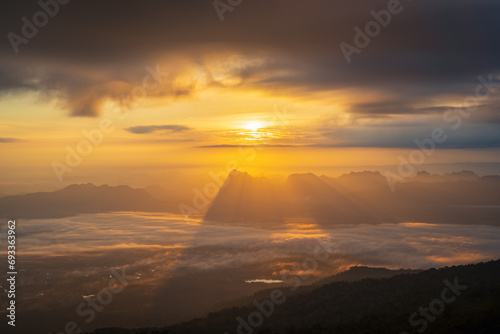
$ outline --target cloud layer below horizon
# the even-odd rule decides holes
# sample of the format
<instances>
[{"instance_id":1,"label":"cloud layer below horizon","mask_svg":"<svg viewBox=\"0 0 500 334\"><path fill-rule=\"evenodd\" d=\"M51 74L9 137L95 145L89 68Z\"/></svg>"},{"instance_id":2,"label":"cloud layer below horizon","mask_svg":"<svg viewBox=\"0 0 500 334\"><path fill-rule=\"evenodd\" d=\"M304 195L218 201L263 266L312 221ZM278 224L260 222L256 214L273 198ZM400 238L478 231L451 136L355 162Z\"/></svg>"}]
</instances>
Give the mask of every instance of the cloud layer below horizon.
<instances>
[{"instance_id":1,"label":"cloud layer below horizon","mask_svg":"<svg viewBox=\"0 0 500 334\"><path fill-rule=\"evenodd\" d=\"M104 254L109 251L146 250L176 254L178 266L199 270L237 266L251 265L285 257L309 257L318 243L317 239L328 240L336 244L335 259L360 265L381 266L392 268L426 268L491 260L500 257L500 246L497 241L500 237L500 227L489 226L413 223L342 226L324 231L313 224L297 222L284 229L265 230L251 227L207 225L195 220L183 220L180 216L142 213L115 213L111 214L83 215L69 218L45 220L26 220L20 228L24 244L23 251L26 256L84 256L98 251ZM161 257L154 256L156 260L161 261Z\"/></svg>"}]
</instances>

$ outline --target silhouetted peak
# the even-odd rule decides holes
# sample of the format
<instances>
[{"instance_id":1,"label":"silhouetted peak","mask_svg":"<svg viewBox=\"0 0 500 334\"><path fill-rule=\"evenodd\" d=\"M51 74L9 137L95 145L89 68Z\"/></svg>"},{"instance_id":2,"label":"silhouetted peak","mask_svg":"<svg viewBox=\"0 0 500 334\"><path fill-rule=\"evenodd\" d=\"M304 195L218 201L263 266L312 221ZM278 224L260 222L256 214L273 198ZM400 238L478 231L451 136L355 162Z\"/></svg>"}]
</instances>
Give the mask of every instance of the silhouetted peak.
<instances>
[{"instance_id":1,"label":"silhouetted peak","mask_svg":"<svg viewBox=\"0 0 500 334\"><path fill-rule=\"evenodd\" d=\"M477 174L472 171L464 170L457 172L453 172L444 174L444 176L454 177L465 178L477 178L478 176Z\"/></svg>"},{"instance_id":2,"label":"silhouetted peak","mask_svg":"<svg viewBox=\"0 0 500 334\"><path fill-rule=\"evenodd\" d=\"M303 181L301 182L312 181L321 181L319 177L312 173L295 173L297 174L292 174L288 176L287 181L293 183Z\"/></svg>"},{"instance_id":3,"label":"silhouetted peak","mask_svg":"<svg viewBox=\"0 0 500 334\"><path fill-rule=\"evenodd\" d=\"M383 177L379 171L362 171L358 172L351 172L346 174L342 174L338 179L340 180L345 179L371 179L375 180L380 179L378 180L383 180Z\"/></svg>"},{"instance_id":4,"label":"silhouetted peak","mask_svg":"<svg viewBox=\"0 0 500 334\"><path fill-rule=\"evenodd\" d=\"M240 180L240 181L253 179L253 177L248 173L244 171L241 171L234 169L228 174L226 182L227 181L232 180L230 181Z\"/></svg>"},{"instance_id":5,"label":"silhouetted peak","mask_svg":"<svg viewBox=\"0 0 500 334\"><path fill-rule=\"evenodd\" d=\"M63 191L71 191L95 189L97 189L97 186L92 183L88 183L84 184L73 184L66 187L61 190Z\"/></svg>"},{"instance_id":6,"label":"silhouetted peak","mask_svg":"<svg viewBox=\"0 0 500 334\"><path fill-rule=\"evenodd\" d=\"M248 173L244 171L240 171L236 169L233 169L229 174L228 176L240 176L245 177L249 176L252 177Z\"/></svg>"}]
</instances>

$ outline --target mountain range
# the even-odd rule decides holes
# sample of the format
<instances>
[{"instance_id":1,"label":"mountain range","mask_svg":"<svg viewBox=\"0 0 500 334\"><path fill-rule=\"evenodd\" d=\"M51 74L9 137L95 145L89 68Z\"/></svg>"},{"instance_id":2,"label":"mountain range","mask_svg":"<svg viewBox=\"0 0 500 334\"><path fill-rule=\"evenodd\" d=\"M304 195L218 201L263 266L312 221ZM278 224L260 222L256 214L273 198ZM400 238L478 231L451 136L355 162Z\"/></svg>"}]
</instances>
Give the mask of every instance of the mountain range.
<instances>
[{"instance_id":1,"label":"mountain range","mask_svg":"<svg viewBox=\"0 0 500 334\"><path fill-rule=\"evenodd\" d=\"M55 192L40 192L21 195L14 195L0 198L0 215L5 218L58 218L72 216L80 214L100 213L116 211L164 211L167 207L164 202L153 197L149 193L142 189L134 189L128 186L121 186L111 187L107 185L96 186L92 184L82 184L80 185L71 185Z\"/></svg>"},{"instance_id":2,"label":"mountain range","mask_svg":"<svg viewBox=\"0 0 500 334\"><path fill-rule=\"evenodd\" d=\"M367 224L397 222L458 223L499 224L500 210L500 177L494 176L480 177L471 172L465 171L438 176L422 173L397 187L394 192L390 189L384 176L377 172L362 172L346 174L336 178L311 174L292 174L284 181L252 176L243 172L234 172L229 175L226 186L221 189L206 214L206 221L228 222L234 224L242 223L263 224L270 222L291 222L310 219L320 225L363 223Z\"/></svg>"},{"instance_id":3,"label":"mountain range","mask_svg":"<svg viewBox=\"0 0 500 334\"><path fill-rule=\"evenodd\" d=\"M228 176L224 184L212 201L209 196L204 197L207 205L199 211L207 223L270 225L279 226L297 222L312 222L319 225L366 224L401 222L500 224L500 176L480 176L468 171L437 175L421 172L406 182L398 185L393 193L384 176L378 172L360 172L345 174L336 178L320 176L310 173L289 175L286 179L261 177L255 177L245 172L232 171ZM86 184L72 185L54 192L42 192L0 197L0 218L57 218L83 214L119 211L147 211L180 214L179 204L191 205L202 192L194 188L192 183L180 182L171 182L166 186L152 185L143 189L137 189L126 186L115 186Z\"/></svg>"}]
</instances>

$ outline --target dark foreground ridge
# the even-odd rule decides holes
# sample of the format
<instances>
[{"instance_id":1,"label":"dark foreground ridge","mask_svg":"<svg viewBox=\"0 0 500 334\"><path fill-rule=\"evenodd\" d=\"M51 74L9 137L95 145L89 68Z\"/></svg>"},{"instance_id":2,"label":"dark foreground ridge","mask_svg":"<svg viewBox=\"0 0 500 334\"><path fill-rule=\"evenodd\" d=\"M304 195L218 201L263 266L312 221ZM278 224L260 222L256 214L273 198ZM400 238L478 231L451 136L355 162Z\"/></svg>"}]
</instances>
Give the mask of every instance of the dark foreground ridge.
<instances>
[{"instance_id":1,"label":"dark foreground ridge","mask_svg":"<svg viewBox=\"0 0 500 334\"><path fill-rule=\"evenodd\" d=\"M226 309L192 321L160 329L141 329L131 330L114 328L95 330L93 334L166 333L170 334L213 333L278 334L369 333L486 333L500 333L500 259L491 262L426 270L416 274L405 274L383 279L365 279L353 282L334 282L300 294L291 294L289 286L280 289L285 295L278 298L281 303L270 306L269 297L265 300L259 299L258 303L251 305Z\"/></svg>"}]
</instances>

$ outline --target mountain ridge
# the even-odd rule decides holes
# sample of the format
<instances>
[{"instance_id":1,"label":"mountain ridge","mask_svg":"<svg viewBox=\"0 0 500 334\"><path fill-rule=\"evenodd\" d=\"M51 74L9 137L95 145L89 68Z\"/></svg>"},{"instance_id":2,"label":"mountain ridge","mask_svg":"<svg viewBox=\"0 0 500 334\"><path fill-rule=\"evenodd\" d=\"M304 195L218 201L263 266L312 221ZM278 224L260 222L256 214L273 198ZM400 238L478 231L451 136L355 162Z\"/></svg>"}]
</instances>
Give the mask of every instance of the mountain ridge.
<instances>
[{"instance_id":1,"label":"mountain ridge","mask_svg":"<svg viewBox=\"0 0 500 334\"><path fill-rule=\"evenodd\" d=\"M205 216L205 221L234 224L264 224L268 222L285 225L291 220L313 218L320 226L387 223L415 221L437 223L475 223L499 225L500 212L494 208L480 211L472 207L481 205L500 206L500 179L493 176L481 177L469 170L441 175L436 175L422 172L398 186L394 192L390 189L384 176L380 172L364 171L344 174L336 178L311 173L293 174L289 175L284 182L264 182L262 178L255 178L247 173L228 177L225 184L214 199Z\"/></svg>"},{"instance_id":2,"label":"mountain ridge","mask_svg":"<svg viewBox=\"0 0 500 334\"><path fill-rule=\"evenodd\" d=\"M310 173L294 173L285 178L255 177L246 172L232 171L212 201L207 198L207 208L201 211L206 223L238 224L262 226L286 226L290 221L311 220L322 226L387 223L414 221L437 223L470 223L500 225L499 217L500 195L500 175L481 176L469 171L463 171L439 175L422 172L397 187L396 192L391 192L383 175L376 171L367 171L346 173L336 178ZM179 214L179 203L191 204L194 198L193 183L179 179L169 183L167 187L154 184L145 188L135 188L125 185L114 186L104 185L97 186L91 183L74 184L53 192L40 192L0 197L0 216L4 218L59 218L85 213L96 213L116 211L149 211Z\"/></svg>"},{"instance_id":3,"label":"mountain ridge","mask_svg":"<svg viewBox=\"0 0 500 334\"><path fill-rule=\"evenodd\" d=\"M154 198L142 189L135 189L125 185L115 186L103 185L97 186L91 183L84 184L74 184L53 192L39 192L22 195L13 195L0 198L0 215L5 218L22 218L26 219L33 218L59 218L88 213L101 213L113 211L164 211L165 203Z\"/></svg>"},{"instance_id":4,"label":"mountain ridge","mask_svg":"<svg viewBox=\"0 0 500 334\"><path fill-rule=\"evenodd\" d=\"M337 333L341 334L362 333L372 333L376 334L422 332L433 334L441 333L460 334L477 333L496 334L500 329L500 260L493 260L488 262L439 268L432 268L413 274L406 273L387 278L370 278L349 282L332 282L299 294L291 294L288 287L277 288L283 291L281 302L270 307L270 295L258 299L246 306L227 308L187 322L161 328L142 328L138 329L106 328L95 330L90 334L140 334L145 333L168 334L194 334L247 333L264 334L275 333L316 334ZM424 305L428 309L438 310L431 305L441 299L446 288L445 296L452 294L455 298L443 305L443 311L434 313L428 318L420 311ZM257 326L253 326L252 315L257 319L257 313L262 314Z\"/></svg>"}]
</instances>

